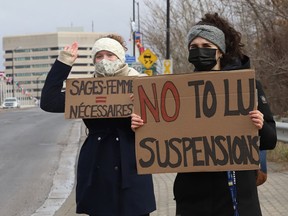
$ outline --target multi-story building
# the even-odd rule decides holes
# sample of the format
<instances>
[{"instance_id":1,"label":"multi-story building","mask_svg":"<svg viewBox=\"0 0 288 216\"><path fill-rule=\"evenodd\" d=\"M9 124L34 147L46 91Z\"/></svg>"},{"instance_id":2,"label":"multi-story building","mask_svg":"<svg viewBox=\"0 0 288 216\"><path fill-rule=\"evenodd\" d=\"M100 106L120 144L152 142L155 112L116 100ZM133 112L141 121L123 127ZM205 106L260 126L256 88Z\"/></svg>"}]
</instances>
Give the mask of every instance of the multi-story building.
<instances>
[{"instance_id":1,"label":"multi-story building","mask_svg":"<svg viewBox=\"0 0 288 216\"><path fill-rule=\"evenodd\" d=\"M102 35L108 33L81 32L69 31L71 32L60 31L55 33L11 36L3 37L3 42L5 75L8 77L14 78L12 87L10 91L11 95L16 96L21 99L21 97L27 97L27 96L39 99L41 95L41 91L45 81L46 76L55 60L58 57L59 51L67 45L71 44L76 40L79 44L78 57L69 76L72 77L90 77L94 70L91 57L91 48L97 38Z\"/></svg>"}]
</instances>

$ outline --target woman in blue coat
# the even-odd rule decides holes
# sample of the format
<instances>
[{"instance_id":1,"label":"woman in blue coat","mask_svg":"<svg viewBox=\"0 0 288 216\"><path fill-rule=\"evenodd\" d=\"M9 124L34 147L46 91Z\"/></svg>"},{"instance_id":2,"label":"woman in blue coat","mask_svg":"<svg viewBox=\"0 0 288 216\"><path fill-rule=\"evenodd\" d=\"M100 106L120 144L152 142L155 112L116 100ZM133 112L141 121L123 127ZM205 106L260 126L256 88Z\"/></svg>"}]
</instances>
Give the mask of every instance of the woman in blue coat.
<instances>
[{"instance_id":1,"label":"woman in blue coat","mask_svg":"<svg viewBox=\"0 0 288 216\"><path fill-rule=\"evenodd\" d=\"M76 199L77 207L76 212L80 214L84 213L93 216L148 216L150 212L154 211L156 207L152 179L152 175L138 175L136 168L134 132L131 129L131 118L116 118L100 119L83 119L84 123L88 129L89 133L80 151L78 162L77 173ZM92 49L92 56L95 67L94 77L117 76L136 76L140 74L125 63L125 52L126 48L122 37L113 35L98 39L95 43ZM78 44L74 43L62 51L52 67L48 75L43 88L41 98L41 108L48 112L64 112L65 104L65 92L61 92L63 83L67 78L74 62L77 58Z\"/></svg>"}]
</instances>

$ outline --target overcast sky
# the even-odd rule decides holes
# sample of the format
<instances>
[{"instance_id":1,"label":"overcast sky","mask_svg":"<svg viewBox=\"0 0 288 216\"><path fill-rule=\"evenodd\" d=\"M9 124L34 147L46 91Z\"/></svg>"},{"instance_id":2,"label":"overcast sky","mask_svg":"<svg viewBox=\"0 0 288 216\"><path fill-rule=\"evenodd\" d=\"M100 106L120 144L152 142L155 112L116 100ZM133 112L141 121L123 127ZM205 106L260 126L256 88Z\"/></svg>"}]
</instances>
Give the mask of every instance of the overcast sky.
<instances>
[{"instance_id":1,"label":"overcast sky","mask_svg":"<svg viewBox=\"0 0 288 216\"><path fill-rule=\"evenodd\" d=\"M123 36L129 46L129 42L131 28L130 21L133 17L133 0L20 0L16 1L10 0L1 0L0 7L0 36L1 40L0 49L1 53L0 58L0 71L4 70L3 62L3 58L2 37L7 36L56 32L58 27L83 27L85 31L92 31L92 22L94 27L94 32L117 32ZM143 0L139 0L139 7L142 12L144 8ZM137 18L137 5L135 5L136 20ZM128 53L131 54L131 48L129 47ZM140 18L141 20L141 13L140 11Z\"/></svg>"}]
</instances>

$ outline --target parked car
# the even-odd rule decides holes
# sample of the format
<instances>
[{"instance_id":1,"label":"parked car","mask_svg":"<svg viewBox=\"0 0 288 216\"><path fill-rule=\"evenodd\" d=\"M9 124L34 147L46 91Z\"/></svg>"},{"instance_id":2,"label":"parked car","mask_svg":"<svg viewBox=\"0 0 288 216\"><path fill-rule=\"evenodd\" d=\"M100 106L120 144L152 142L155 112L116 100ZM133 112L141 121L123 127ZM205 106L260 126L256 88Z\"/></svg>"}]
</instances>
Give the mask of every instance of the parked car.
<instances>
[{"instance_id":1,"label":"parked car","mask_svg":"<svg viewBox=\"0 0 288 216\"><path fill-rule=\"evenodd\" d=\"M12 108L20 108L20 101L15 97L11 97L4 99L4 103L3 101L2 107L3 109Z\"/></svg>"}]
</instances>

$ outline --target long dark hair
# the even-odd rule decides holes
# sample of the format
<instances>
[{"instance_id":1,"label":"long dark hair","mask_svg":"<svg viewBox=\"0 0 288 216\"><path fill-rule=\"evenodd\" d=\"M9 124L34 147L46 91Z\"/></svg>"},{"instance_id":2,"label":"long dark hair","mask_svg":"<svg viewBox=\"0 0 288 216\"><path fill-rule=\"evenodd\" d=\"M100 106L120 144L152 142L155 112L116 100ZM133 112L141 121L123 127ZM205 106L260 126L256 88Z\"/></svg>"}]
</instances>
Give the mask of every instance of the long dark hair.
<instances>
[{"instance_id":1,"label":"long dark hair","mask_svg":"<svg viewBox=\"0 0 288 216\"><path fill-rule=\"evenodd\" d=\"M235 28L225 19L219 16L218 13L208 13L204 15L204 17L195 25L211 25L216 27L223 31L223 32L225 36L226 52L221 60L221 67L232 62L236 59L234 58L238 58L242 59L244 54L243 53L243 49L244 45L241 41L241 33L235 30Z\"/></svg>"}]
</instances>

